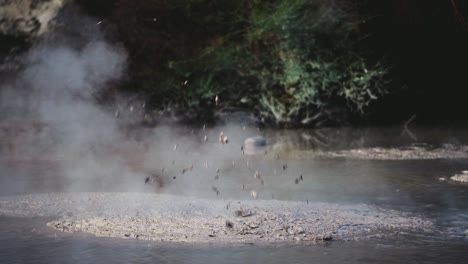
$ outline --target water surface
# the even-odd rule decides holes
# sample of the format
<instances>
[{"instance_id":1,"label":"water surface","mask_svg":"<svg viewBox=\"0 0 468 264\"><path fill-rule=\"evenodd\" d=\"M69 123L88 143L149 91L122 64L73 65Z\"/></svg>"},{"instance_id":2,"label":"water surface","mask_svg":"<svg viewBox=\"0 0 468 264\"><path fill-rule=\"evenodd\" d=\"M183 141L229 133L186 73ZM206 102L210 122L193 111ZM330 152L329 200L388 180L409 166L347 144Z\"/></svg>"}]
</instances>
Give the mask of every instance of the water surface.
<instances>
[{"instance_id":1,"label":"water surface","mask_svg":"<svg viewBox=\"0 0 468 264\"><path fill-rule=\"evenodd\" d=\"M45 223L46 219L21 219L5 217L0 217L0 259L5 263L208 263L306 263L313 262L336 263L398 263L402 262L433 263L468 263L468 239L465 233L468 228L468 185L439 180L468 168L468 159L430 160L382 161L342 159L279 160L262 157L246 157L237 155L218 156L212 163L221 164L219 173L215 172L216 164L208 168L199 167L170 181L165 188L157 190L146 185L139 175L134 179L116 177L112 180L98 178L91 176L80 179L81 184L75 185L73 191L162 191L181 195L203 197L215 199L251 199L248 192L252 189L257 190L261 199L272 199L355 204L363 203L415 213L433 219L441 233L435 236L419 235L400 235L389 239L348 242L320 243L316 245L238 245L234 246L165 244L142 241L99 238L80 235L59 234L45 228L38 227L38 223ZM331 130L315 131L265 131L266 136L273 142L287 137L295 149L346 149L358 147L389 146L406 146L416 143L428 144L435 147L445 144L468 144L468 129L419 128L415 133L418 137L417 141L401 134L400 129ZM62 191L75 182L74 178L62 176L53 165L41 163L14 163L10 162L0 162L0 195L4 196L31 193L38 193ZM242 137L232 139L231 151L238 151L238 145ZM252 176L257 169L262 175L263 185ZM220 190L219 196L211 190L214 185ZM301 175L305 178L296 185L295 180ZM139 184L128 185L129 180L135 180ZM180 171L176 164L171 174ZM283 170L283 164L287 164L287 169ZM161 159L161 163L169 161Z\"/></svg>"}]
</instances>

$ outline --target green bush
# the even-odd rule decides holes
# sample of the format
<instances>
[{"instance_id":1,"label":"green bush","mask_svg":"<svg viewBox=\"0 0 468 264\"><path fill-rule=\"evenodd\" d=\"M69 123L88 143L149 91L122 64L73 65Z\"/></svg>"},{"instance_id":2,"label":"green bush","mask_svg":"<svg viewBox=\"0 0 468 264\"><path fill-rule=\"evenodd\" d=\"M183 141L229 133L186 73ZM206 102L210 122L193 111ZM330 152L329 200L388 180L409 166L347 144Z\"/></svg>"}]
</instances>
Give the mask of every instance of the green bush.
<instances>
[{"instance_id":1,"label":"green bush","mask_svg":"<svg viewBox=\"0 0 468 264\"><path fill-rule=\"evenodd\" d=\"M172 105L184 109L192 109L196 111L221 111L225 108L243 108L253 111L266 122L282 125L317 125L324 121L336 119L343 113L363 113L370 102L378 99L386 93L386 68L380 63L370 63L365 57L359 41L351 11L333 1L303 0L256 0L250 1L180 0L176 1L139 1L140 7L132 11L127 8L139 5L120 6L120 18L132 15L132 19L121 26L124 37L132 46L132 85L150 95L153 104L163 108ZM218 94L222 104L214 106L214 98ZM136 16L132 13L144 12L149 14ZM152 21L154 16L158 21L152 23L143 21ZM147 41L153 46L148 48Z\"/></svg>"}]
</instances>

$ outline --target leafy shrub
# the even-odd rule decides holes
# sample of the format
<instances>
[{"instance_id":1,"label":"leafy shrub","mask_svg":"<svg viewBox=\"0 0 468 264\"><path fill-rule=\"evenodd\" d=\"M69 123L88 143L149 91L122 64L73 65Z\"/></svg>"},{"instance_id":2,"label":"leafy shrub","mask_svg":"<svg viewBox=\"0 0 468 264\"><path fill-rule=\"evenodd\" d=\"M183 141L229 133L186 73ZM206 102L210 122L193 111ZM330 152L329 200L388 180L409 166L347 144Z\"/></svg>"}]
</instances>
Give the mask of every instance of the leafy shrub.
<instances>
[{"instance_id":1,"label":"leafy shrub","mask_svg":"<svg viewBox=\"0 0 468 264\"><path fill-rule=\"evenodd\" d=\"M250 109L265 121L280 125L315 125L341 117L343 113L363 113L370 102L378 99L386 93L386 68L380 63L372 63L366 60L363 50L359 48L359 42L351 10L346 10L335 1L303 0L246 0L240 1L218 0L139 1L119 0L113 13L119 22L119 28L131 51L131 86L149 95L153 105L163 108L172 105L184 109L193 109L197 111L213 111L232 107ZM213 98L217 95L221 98L222 106L215 106Z\"/></svg>"}]
</instances>

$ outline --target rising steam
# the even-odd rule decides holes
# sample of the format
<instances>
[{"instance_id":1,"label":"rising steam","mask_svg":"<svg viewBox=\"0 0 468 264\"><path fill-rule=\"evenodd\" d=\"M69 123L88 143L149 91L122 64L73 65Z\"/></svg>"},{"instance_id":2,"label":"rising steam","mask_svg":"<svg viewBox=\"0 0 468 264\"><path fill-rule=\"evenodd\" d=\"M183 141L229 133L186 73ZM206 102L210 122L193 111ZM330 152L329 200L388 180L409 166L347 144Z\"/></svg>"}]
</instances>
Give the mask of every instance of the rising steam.
<instances>
[{"instance_id":1,"label":"rising steam","mask_svg":"<svg viewBox=\"0 0 468 264\"><path fill-rule=\"evenodd\" d=\"M125 109L130 117L134 107L143 102L115 102L111 109L97 103L96 96L110 84L120 81L125 75L127 55L122 46L106 40L99 28L102 24L67 8L59 18L58 29L44 36L25 54L20 58L21 69L1 84L1 121L13 127L3 152L4 158L16 160L40 160L53 163L58 170L55 179L58 191L153 191L164 186L164 190L175 191L179 193L192 193L196 189L211 192L213 186L227 184L222 178L214 183L216 174L229 172L242 156L240 146L249 131L236 124L210 130L200 128L193 131L172 125L167 127L128 129L124 120L115 118L115 109ZM220 145L217 138L223 129L229 137L229 144ZM153 185L144 183L149 176ZM240 181L235 184L238 191L241 185ZM250 171L244 168L249 176Z\"/></svg>"},{"instance_id":2,"label":"rising steam","mask_svg":"<svg viewBox=\"0 0 468 264\"><path fill-rule=\"evenodd\" d=\"M14 132L9 135L9 158L17 159L39 159L57 162L60 173L68 179L62 188L72 190L88 177L97 178L112 174L125 174L128 169L109 158L104 159L103 146L110 146L118 142L122 142L124 138L113 115L96 103L96 95L110 83L120 80L125 72L127 56L122 46L109 43L102 35L96 22L73 11L66 10L71 16L64 15L60 19L63 24L62 28L42 38L20 59L22 67L15 77L1 84L1 95L2 121L12 126Z\"/></svg>"}]
</instances>

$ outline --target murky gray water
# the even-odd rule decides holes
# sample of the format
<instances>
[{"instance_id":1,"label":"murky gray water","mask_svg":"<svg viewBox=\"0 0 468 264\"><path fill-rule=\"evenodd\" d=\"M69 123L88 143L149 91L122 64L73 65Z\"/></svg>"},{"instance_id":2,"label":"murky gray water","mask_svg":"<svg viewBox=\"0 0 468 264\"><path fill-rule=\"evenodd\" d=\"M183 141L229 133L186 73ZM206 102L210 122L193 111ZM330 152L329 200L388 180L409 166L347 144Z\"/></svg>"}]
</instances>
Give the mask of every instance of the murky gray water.
<instances>
[{"instance_id":1,"label":"murky gray water","mask_svg":"<svg viewBox=\"0 0 468 264\"><path fill-rule=\"evenodd\" d=\"M17 226L22 225L21 221L15 224L15 228L6 233L2 231L0 254L3 263L467 263L466 242L460 241L433 241L425 239L411 238L401 238L397 241L373 241L346 243L338 243L320 244L309 246L266 246L244 245L233 247L205 246L201 247L182 245L174 246L157 244L134 240L119 240L91 238L80 238L65 236L53 237L35 236L31 237L28 230L22 230Z\"/></svg>"},{"instance_id":2,"label":"murky gray water","mask_svg":"<svg viewBox=\"0 0 468 264\"><path fill-rule=\"evenodd\" d=\"M163 244L134 240L107 239L40 232L37 227L37 222L46 222L42 219L16 219L5 217L0 218L0 258L2 263L182 263L304 263L313 262L336 263L398 263L402 262L447 263L468 263L468 236L464 233L468 228L468 185L439 180L440 177L448 177L468 168L468 160L371 161L342 159L290 160L244 157L221 159L219 179L214 179L216 165L206 168L200 168L171 180L163 191L185 195L191 195L216 199L249 199L248 190L256 189L261 199L272 199L345 203L364 203L411 212L417 212L434 219L442 234L436 237L401 235L390 239L353 242L336 242L305 246L297 245L244 245L232 247ZM318 136L316 131L265 132L275 141L275 137L289 137L294 148L311 149L335 149L374 146L404 146L414 143L414 139L401 135L399 129L361 130L324 130ZM53 166L41 164L3 162L0 166L0 195L9 195L58 191L73 183L74 179L59 176ZM468 144L468 129L429 129L425 128L415 131L418 141L436 146L444 143ZM116 178L112 181L89 178L80 179L85 183L76 186L75 191L154 191L140 179L141 184L126 188L128 179ZM259 184L252 174L257 170L262 174L264 185ZM302 174L304 180L297 184L293 181ZM218 196L212 191L212 186L216 186L220 192ZM238 148L234 137L231 144L233 150ZM180 170L175 164L172 172L168 166L169 174ZM281 169L287 162L287 170Z\"/></svg>"}]
</instances>

